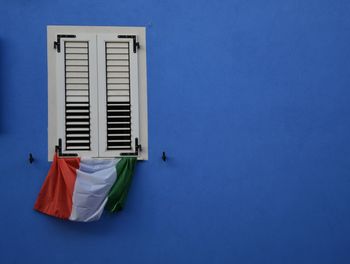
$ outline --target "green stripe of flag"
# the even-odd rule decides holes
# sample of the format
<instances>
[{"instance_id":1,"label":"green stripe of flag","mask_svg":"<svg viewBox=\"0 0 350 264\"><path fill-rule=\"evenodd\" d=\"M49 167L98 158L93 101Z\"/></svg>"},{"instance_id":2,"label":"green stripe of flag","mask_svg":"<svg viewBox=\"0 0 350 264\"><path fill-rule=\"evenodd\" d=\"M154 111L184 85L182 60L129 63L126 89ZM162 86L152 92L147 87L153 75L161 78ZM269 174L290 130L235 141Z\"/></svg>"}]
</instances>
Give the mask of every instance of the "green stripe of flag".
<instances>
[{"instance_id":1,"label":"green stripe of flag","mask_svg":"<svg viewBox=\"0 0 350 264\"><path fill-rule=\"evenodd\" d=\"M132 157L124 157L116 164L117 175L117 179L110 190L107 203L105 207L108 211L112 212L116 212L121 211L123 207L126 200L127 194L133 178L133 173L137 159L138 158Z\"/></svg>"}]
</instances>

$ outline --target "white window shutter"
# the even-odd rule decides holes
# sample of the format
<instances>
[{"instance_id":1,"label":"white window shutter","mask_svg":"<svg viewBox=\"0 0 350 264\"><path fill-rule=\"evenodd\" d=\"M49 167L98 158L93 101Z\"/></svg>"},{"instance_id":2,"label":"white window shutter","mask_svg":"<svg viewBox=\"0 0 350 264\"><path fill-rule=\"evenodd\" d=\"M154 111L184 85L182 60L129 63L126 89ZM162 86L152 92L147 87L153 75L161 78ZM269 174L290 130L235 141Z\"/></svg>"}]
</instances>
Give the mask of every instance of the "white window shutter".
<instances>
[{"instance_id":1,"label":"white window shutter","mask_svg":"<svg viewBox=\"0 0 350 264\"><path fill-rule=\"evenodd\" d=\"M139 103L138 80L138 54L134 50L134 40L129 38L118 38L118 33L114 34L98 34L98 64L99 74L98 78L99 92L99 155L102 157L109 157L120 156L121 153L132 153L136 151L135 146L136 138L139 138Z\"/></svg>"},{"instance_id":2,"label":"white window shutter","mask_svg":"<svg viewBox=\"0 0 350 264\"><path fill-rule=\"evenodd\" d=\"M97 118L98 114L97 89L97 77L96 34L75 34L75 37L65 38L61 38L59 44L60 48L57 52L56 58L57 94L57 116L58 138L62 138L62 151L69 153L76 153L81 156L94 157L98 157L98 122Z\"/></svg>"}]
</instances>

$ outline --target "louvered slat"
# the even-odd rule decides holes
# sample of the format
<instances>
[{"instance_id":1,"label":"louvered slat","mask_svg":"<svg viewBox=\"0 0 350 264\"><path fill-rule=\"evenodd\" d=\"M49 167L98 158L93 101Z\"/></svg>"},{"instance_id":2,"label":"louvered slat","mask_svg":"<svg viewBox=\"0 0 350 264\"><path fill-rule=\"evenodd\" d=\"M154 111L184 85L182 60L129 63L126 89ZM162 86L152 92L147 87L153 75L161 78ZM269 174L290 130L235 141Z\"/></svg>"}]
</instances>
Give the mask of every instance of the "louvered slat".
<instances>
[{"instance_id":1,"label":"louvered slat","mask_svg":"<svg viewBox=\"0 0 350 264\"><path fill-rule=\"evenodd\" d=\"M129 42L118 42L108 41L105 42L106 84L107 108L107 150L131 150L131 119L130 96L130 65Z\"/></svg>"},{"instance_id":2,"label":"louvered slat","mask_svg":"<svg viewBox=\"0 0 350 264\"><path fill-rule=\"evenodd\" d=\"M89 70L88 72L89 58L88 53L89 49L89 45L87 41L81 41L77 42L71 41L65 41L64 51L65 73L65 134L65 140L66 150L78 151L81 150L90 150L91 148L90 108L89 87Z\"/></svg>"}]
</instances>

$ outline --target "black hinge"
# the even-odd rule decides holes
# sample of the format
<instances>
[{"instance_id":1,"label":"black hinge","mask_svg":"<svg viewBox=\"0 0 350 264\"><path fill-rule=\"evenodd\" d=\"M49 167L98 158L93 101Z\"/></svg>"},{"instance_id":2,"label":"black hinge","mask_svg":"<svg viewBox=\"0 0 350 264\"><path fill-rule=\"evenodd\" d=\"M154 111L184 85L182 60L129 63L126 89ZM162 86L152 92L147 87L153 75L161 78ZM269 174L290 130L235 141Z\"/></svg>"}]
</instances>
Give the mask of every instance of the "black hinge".
<instances>
[{"instance_id":1,"label":"black hinge","mask_svg":"<svg viewBox=\"0 0 350 264\"><path fill-rule=\"evenodd\" d=\"M135 35L118 35L118 38L129 38L133 39L133 52L135 53L138 51L136 50L140 48L140 46L139 42L137 42L137 36Z\"/></svg>"},{"instance_id":2,"label":"black hinge","mask_svg":"<svg viewBox=\"0 0 350 264\"><path fill-rule=\"evenodd\" d=\"M76 35L68 35L60 34L58 35L57 36L57 41L54 41L54 49L57 49L57 52L60 53L61 47L61 38L76 38Z\"/></svg>"},{"instance_id":3,"label":"black hinge","mask_svg":"<svg viewBox=\"0 0 350 264\"><path fill-rule=\"evenodd\" d=\"M127 153L120 153L121 156L138 156L140 150L141 151L142 151L142 147L141 144L138 143L138 138L135 138L135 152Z\"/></svg>"},{"instance_id":4,"label":"black hinge","mask_svg":"<svg viewBox=\"0 0 350 264\"><path fill-rule=\"evenodd\" d=\"M59 157L66 157L68 156L75 157L79 155L76 153L63 153L62 150L62 140L60 137L58 140L58 145L55 146L55 151Z\"/></svg>"}]
</instances>

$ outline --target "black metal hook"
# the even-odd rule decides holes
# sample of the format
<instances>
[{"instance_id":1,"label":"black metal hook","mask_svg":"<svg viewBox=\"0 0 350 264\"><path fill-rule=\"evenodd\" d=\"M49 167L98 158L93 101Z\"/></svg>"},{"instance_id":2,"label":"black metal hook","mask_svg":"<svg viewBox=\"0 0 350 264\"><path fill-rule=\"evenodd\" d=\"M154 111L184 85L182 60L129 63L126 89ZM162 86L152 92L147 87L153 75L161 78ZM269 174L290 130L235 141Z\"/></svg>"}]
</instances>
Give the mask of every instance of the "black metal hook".
<instances>
[{"instance_id":1,"label":"black metal hook","mask_svg":"<svg viewBox=\"0 0 350 264\"><path fill-rule=\"evenodd\" d=\"M29 162L31 165L34 161L34 159L32 153L29 153Z\"/></svg>"},{"instance_id":2,"label":"black metal hook","mask_svg":"<svg viewBox=\"0 0 350 264\"><path fill-rule=\"evenodd\" d=\"M59 157L75 157L79 155L76 153L63 153L62 150L62 140L60 137L58 140L58 145L55 146L55 151Z\"/></svg>"},{"instance_id":3,"label":"black metal hook","mask_svg":"<svg viewBox=\"0 0 350 264\"><path fill-rule=\"evenodd\" d=\"M167 159L165 152L163 150L162 156L162 160L165 162Z\"/></svg>"},{"instance_id":4,"label":"black metal hook","mask_svg":"<svg viewBox=\"0 0 350 264\"><path fill-rule=\"evenodd\" d=\"M120 153L121 156L137 156L139 155L139 151L142 151L142 146L143 145L139 144L138 138L135 138L135 152L127 153Z\"/></svg>"}]
</instances>

